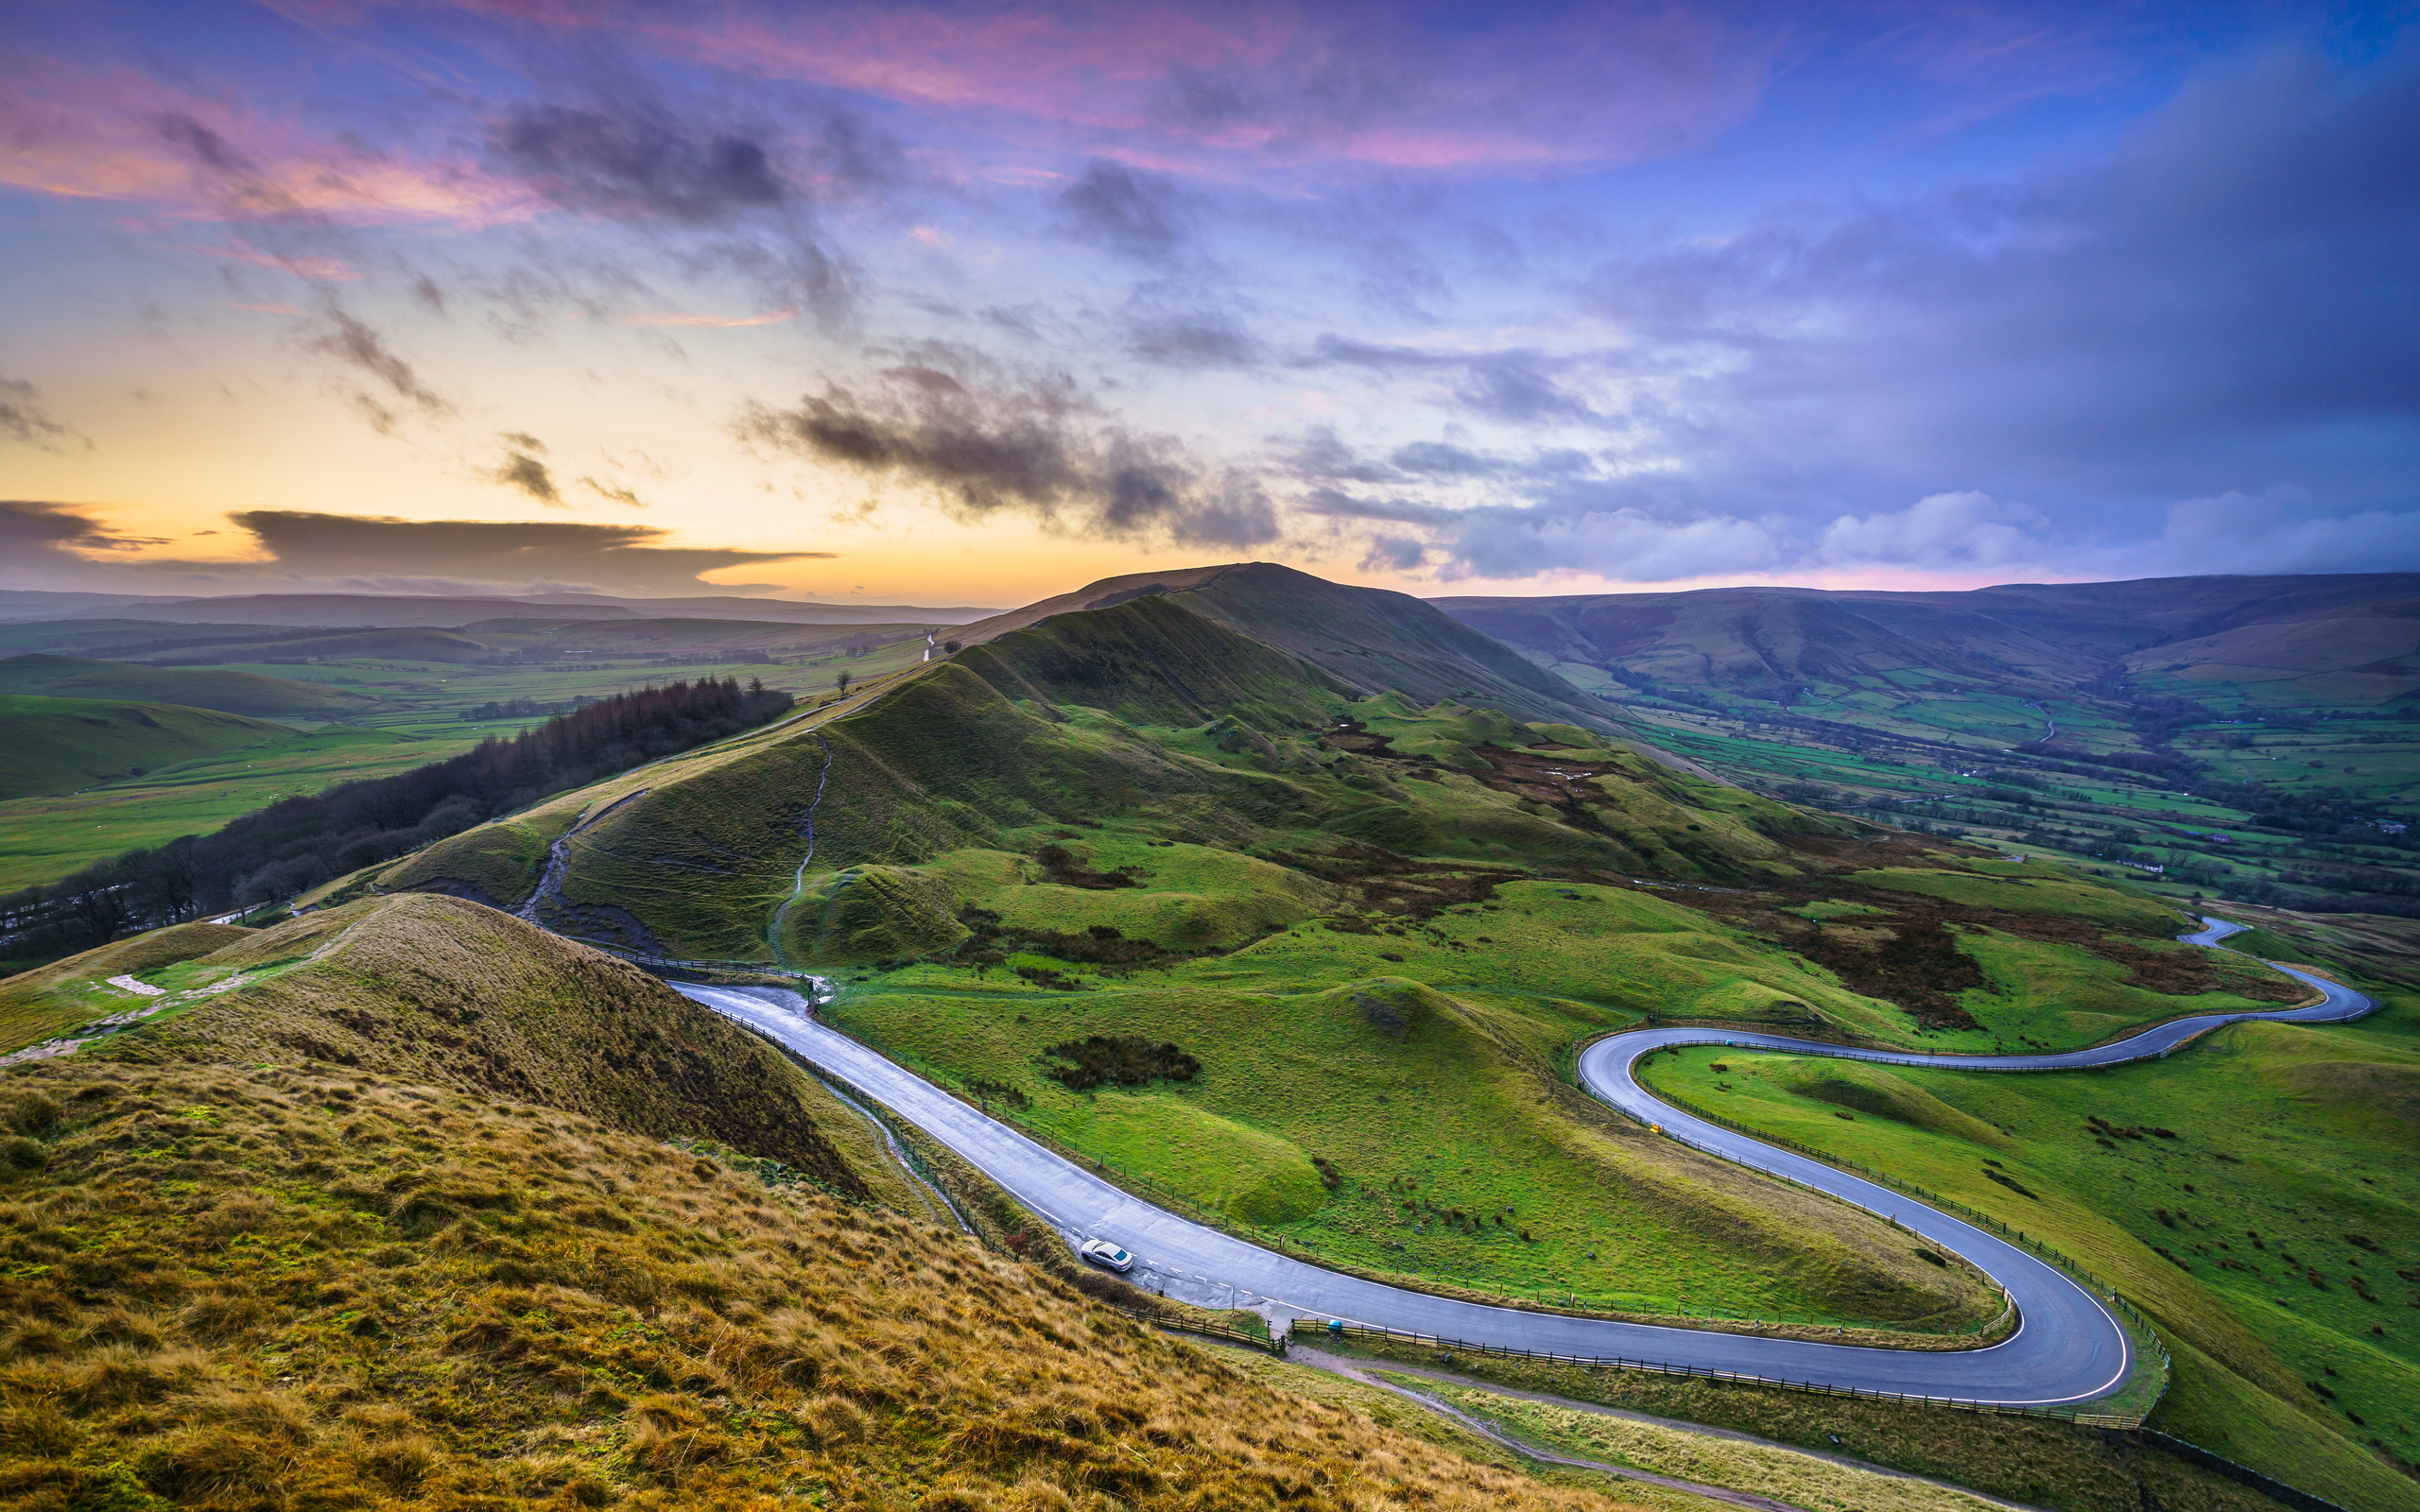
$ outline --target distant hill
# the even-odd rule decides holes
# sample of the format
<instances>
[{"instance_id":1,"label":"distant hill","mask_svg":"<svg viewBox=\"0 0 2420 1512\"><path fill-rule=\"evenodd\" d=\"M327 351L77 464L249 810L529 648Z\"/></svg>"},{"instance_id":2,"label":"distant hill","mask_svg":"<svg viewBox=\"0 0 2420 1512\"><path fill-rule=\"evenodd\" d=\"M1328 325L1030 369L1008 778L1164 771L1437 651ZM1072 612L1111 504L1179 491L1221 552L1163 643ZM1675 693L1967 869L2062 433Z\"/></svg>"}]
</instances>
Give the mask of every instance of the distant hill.
<instances>
[{"instance_id":1,"label":"distant hill","mask_svg":"<svg viewBox=\"0 0 2420 1512\"><path fill-rule=\"evenodd\" d=\"M1799 683L1848 684L1918 671L1962 685L2025 693L2077 690L2117 673L2157 674L2189 683L2262 682L2275 695L2327 702L2385 703L2420 690L2420 575L2334 575L2299 576L2158 578L2112 583L2002 586L1962 593L1827 592L1789 588L1739 588L1661 593L1437 599L1436 607L1542 663L1598 667L1621 679L1718 683L1785 701Z\"/></svg>"},{"instance_id":2,"label":"distant hill","mask_svg":"<svg viewBox=\"0 0 2420 1512\"><path fill-rule=\"evenodd\" d=\"M987 608L804 603L790 600L710 596L660 599L626 599L602 595L451 596L312 594L264 594L165 600L120 600L81 608L14 606L0 597L0 616L9 619L103 619L199 624L345 627L425 626L451 627L486 619L528 615L533 606L544 607L545 617L561 619L639 619L671 617L734 619L799 624L918 623L937 626L961 624L992 612Z\"/></svg>"},{"instance_id":3,"label":"distant hill","mask_svg":"<svg viewBox=\"0 0 2420 1512\"><path fill-rule=\"evenodd\" d=\"M56 698L110 699L168 704L257 717L333 718L376 706L377 700L364 695L286 679L227 671L169 670L155 665L31 653L0 660L0 695L37 695Z\"/></svg>"},{"instance_id":4,"label":"distant hill","mask_svg":"<svg viewBox=\"0 0 2420 1512\"><path fill-rule=\"evenodd\" d=\"M9 737L0 744L0 800L40 794L68 792L102 781L134 775L228 750L292 738L294 731L286 727L211 710L146 702L0 695L0 720Z\"/></svg>"},{"instance_id":5,"label":"distant hill","mask_svg":"<svg viewBox=\"0 0 2420 1512\"><path fill-rule=\"evenodd\" d=\"M413 626L316 632L306 629L285 631L284 637L271 642L153 649L145 656L151 663L166 666L224 664L232 662L361 661L393 661L465 662L490 656L489 646L441 627Z\"/></svg>"},{"instance_id":6,"label":"distant hill","mask_svg":"<svg viewBox=\"0 0 2420 1512\"><path fill-rule=\"evenodd\" d=\"M939 626L963 624L996 612L988 606L928 606L837 603L703 595L669 598L614 598L601 595L550 594L530 596L517 602L554 606L617 604L643 619L688 618L753 620L799 624L873 624L909 623Z\"/></svg>"},{"instance_id":7,"label":"distant hill","mask_svg":"<svg viewBox=\"0 0 2420 1512\"><path fill-rule=\"evenodd\" d=\"M1653 728L1656 740L1749 786L1833 810L1859 808L1896 823L2132 871L2146 884L2187 899L2196 891L2287 908L2413 916L2420 902L2420 574L2167 578L2106 583L2001 586L1962 593L1824 592L1781 588L1525 598L1443 598L1438 606Z\"/></svg>"},{"instance_id":8,"label":"distant hill","mask_svg":"<svg viewBox=\"0 0 2420 1512\"><path fill-rule=\"evenodd\" d=\"M936 622L814 624L694 617L631 620L553 620L527 612L521 617L476 622L460 627L456 633L499 648L541 650L557 655L656 655L675 653L707 655L724 651L762 651L777 655L820 655L849 645L883 644L911 638L920 642Z\"/></svg>"},{"instance_id":9,"label":"distant hill","mask_svg":"<svg viewBox=\"0 0 2420 1512\"><path fill-rule=\"evenodd\" d=\"M121 606L174 601L182 595L148 595L98 593L18 590L0 590L0 622L58 617L93 611L103 611Z\"/></svg>"},{"instance_id":10,"label":"distant hill","mask_svg":"<svg viewBox=\"0 0 2420 1512\"><path fill-rule=\"evenodd\" d=\"M1821 822L1627 751L1565 717L1516 723L1494 697L1418 697L1349 680L1303 656L1198 610L1206 595L1141 592L1099 607L1042 615L911 674L861 707L822 721L795 720L607 782L437 843L377 875L381 888L429 888L509 905L529 898L558 839L562 867L536 899L539 922L644 954L735 960L855 958L966 936L958 913L982 895L953 868L996 871L1003 852L1038 854L1075 826L1139 827L1198 848L1215 875L1275 873L1257 854L1346 844L1526 866L1582 866L1696 880L1729 879L1774 863L1778 841ZM1169 902L1172 930L1222 939L1296 908L1222 884ZM1591 754L1569 758L1608 780L1580 799L1512 775L1533 746ZM1385 645L1389 627L1344 598L1335 627ZM1399 786L1360 753L1390 751L1423 774ZM1275 616L1248 578L1226 603ZM800 869L810 822L819 885ZM1407 681L1418 663L1370 658ZM1439 646L1484 641L1447 626ZM1417 631L1443 618L1426 610L1403 617ZM1486 775L1447 784L1443 770ZM1571 823L1546 816L1569 800ZM1445 662L1470 686L1473 668Z\"/></svg>"},{"instance_id":11,"label":"distant hill","mask_svg":"<svg viewBox=\"0 0 2420 1512\"><path fill-rule=\"evenodd\" d=\"M973 644L1072 610L1099 610L1150 596L1167 596L1185 609L1266 644L1290 652L1362 693L1398 692L1425 705L1447 698L1472 701L1525 718L1605 723L1609 711L1566 682L1410 595L1338 584L1273 563L1243 563L1117 576L965 627L955 638Z\"/></svg>"},{"instance_id":12,"label":"distant hill","mask_svg":"<svg viewBox=\"0 0 2420 1512\"><path fill-rule=\"evenodd\" d=\"M352 660L468 662L505 653L579 656L760 651L777 655L820 655L859 644L881 644L924 634L939 621L814 623L700 617L651 619L583 617L575 610L517 606L511 615L451 626L322 627L191 625L113 619L0 623L0 651L40 652L179 666Z\"/></svg>"}]
</instances>

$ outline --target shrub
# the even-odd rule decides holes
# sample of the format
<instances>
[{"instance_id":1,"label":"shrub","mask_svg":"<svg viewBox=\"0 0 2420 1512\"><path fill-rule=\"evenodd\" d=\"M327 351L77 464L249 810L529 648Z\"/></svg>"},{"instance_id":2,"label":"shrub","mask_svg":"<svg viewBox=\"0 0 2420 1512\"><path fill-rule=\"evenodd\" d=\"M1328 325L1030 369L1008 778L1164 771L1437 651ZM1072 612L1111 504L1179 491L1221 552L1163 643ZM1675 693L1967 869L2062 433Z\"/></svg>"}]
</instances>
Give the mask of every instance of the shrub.
<instances>
[{"instance_id":1,"label":"shrub","mask_svg":"<svg viewBox=\"0 0 2420 1512\"><path fill-rule=\"evenodd\" d=\"M1046 1054L1073 1064L1046 1069L1046 1074L1075 1091L1085 1091L1109 1080L1123 1086L1143 1085L1158 1077L1179 1082L1191 1081L1201 1071L1200 1061L1172 1043L1156 1044L1139 1037L1093 1035L1081 1041L1068 1041L1046 1047Z\"/></svg>"}]
</instances>

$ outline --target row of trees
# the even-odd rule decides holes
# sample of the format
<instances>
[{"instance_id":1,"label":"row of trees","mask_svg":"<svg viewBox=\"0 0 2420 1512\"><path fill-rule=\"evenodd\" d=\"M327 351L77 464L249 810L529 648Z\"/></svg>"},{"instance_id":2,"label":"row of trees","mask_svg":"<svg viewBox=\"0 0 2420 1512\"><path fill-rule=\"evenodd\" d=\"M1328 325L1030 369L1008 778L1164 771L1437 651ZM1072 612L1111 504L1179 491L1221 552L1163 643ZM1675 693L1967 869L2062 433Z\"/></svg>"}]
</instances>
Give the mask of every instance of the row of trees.
<instances>
[{"instance_id":1,"label":"row of trees","mask_svg":"<svg viewBox=\"0 0 2420 1512\"><path fill-rule=\"evenodd\" d=\"M290 897L360 868L386 861L557 792L760 725L791 708L790 695L731 679L700 679L618 695L547 720L511 739L491 738L464 754L389 777L342 783L314 797L291 799L239 817L216 833L121 853L56 883L0 898L0 955L18 969L95 946L123 934Z\"/></svg>"}]
</instances>

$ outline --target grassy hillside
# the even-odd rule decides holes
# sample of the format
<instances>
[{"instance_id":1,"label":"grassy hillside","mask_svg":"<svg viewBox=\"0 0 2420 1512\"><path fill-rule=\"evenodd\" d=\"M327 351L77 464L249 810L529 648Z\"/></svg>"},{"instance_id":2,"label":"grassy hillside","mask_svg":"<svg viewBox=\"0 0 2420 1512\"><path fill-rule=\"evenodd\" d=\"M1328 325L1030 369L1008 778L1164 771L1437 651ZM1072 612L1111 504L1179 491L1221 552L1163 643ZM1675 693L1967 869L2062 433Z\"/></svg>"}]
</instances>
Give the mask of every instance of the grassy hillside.
<instances>
[{"instance_id":1,"label":"grassy hillside","mask_svg":"<svg viewBox=\"0 0 2420 1512\"><path fill-rule=\"evenodd\" d=\"M832 1021L971 1095L989 1095L1018 1123L1246 1233L1266 1231L1360 1269L1640 1315L1679 1316L1685 1306L1837 1324L1972 1323L1997 1314L1998 1297L1970 1277L1921 1263L1902 1236L1844 1208L1776 1187L1658 1140L1556 1080L1550 1057L1574 1038L1629 1022L1632 1016L1581 1002L1489 993L1471 1001L1385 976L1291 993L1127 982L1067 994L981 991L977 981L913 974L843 999ZM1180 1047L1200 1065L1190 1075L1077 1089L1061 1079L1092 1038Z\"/></svg>"},{"instance_id":2,"label":"grassy hillside","mask_svg":"<svg viewBox=\"0 0 2420 1512\"><path fill-rule=\"evenodd\" d=\"M0 695L0 716L10 737L0 748L0 800L63 792L102 781L129 777L217 754L291 739L294 732L285 726L206 709L95 698Z\"/></svg>"},{"instance_id":3,"label":"grassy hillside","mask_svg":"<svg viewBox=\"0 0 2420 1512\"><path fill-rule=\"evenodd\" d=\"M738 677L809 700L831 696L843 675L861 685L919 664L924 627L894 624L790 624L714 619L646 620L618 611L615 619L515 618L483 620L457 630L371 630L341 642L322 629L103 621L0 626L0 650L52 648L71 655L12 658L11 662L75 662L77 658L116 657L129 676L209 686L301 688L292 718L344 720L278 749L182 765L170 775L120 780L88 790L0 800L0 892L58 880L102 857L209 831L249 811L356 778L375 778L458 754L490 736L510 738L551 714L652 683ZM466 615L568 613L581 607L450 600ZM422 661L423 635L441 635L443 657ZM178 668L132 663L174 659Z\"/></svg>"},{"instance_id":4,"label":"grassy hillside","mask_svg":"<svg viewBox=\"0 0 2420 1512\"><path fill-rule=\"evenodd\" d=\"M292 679L229 671L171 669L131 662L37 654L0 659L0 694L164 703L267 718L330 718L357 713L375 706L378 700L366 695Z\"/></svg>"},{"instance_id":5,"label":"grassy hillside","mask_svg":"<svg viewBox=\"0 0 2420 1512\"><path fill-rule=\"evenodd\" d=\"M1272 563L1247 563L1118 576L962 627L955 636L972 645L1058 615L1109 609L1149 598L1170 597L1191 612L1315 665L1346 687L1367 696L1393 691L1424 705L1455 698L1503 710L1524 719L1605 721L1610 713L1486 634L1476 633L1429 605L1405 594L1338 584Z\"/></svg>"},{"instance_id":6,"label":"grassy hillside","mask_svg":"<svg viewBox=\"0 0 2420 1512\"><path fill-rule=\"evenodd\" d=\"M712 1160L567 1112L321 1064L102 1067L72 1061L6 1074L0 1102L15 1129L0 1205L12 1262L0 1275L0 1493L26 1507L663 1505L732 1509L776 1504L972 1508L1370 1506L1610 1508L1625 1503L1467 1461L1362 1416L1247 1381L1199 1349L1157 1335L958 1235L831 1201L763 1165Z\"/></svg>"},{"instance_id":7,"label":"grassy hillside","mask_svg":"<svg viewBox=\"0 0 2420 1512\"><path fill-rule=\"evenodd\" d=\"M137 1003L149 1016L87 1042L78 1056L122 1062L260 1062L307 1057L581 1113L632 1133L709 1138L786 1163L845 1192L864 1194L867 1178L823 1130L856 1121L778 1050L692 1004L637 969L466 901L414 895L355 903L252 934L211 953L132 973L165 994ZM23 1025L96 1003L91 968L70 972L63 962L40 973L41 987L21 996L0 984L14 1048L32 1038Z\"/></svg>"},{"instance_id":8,"label":"grassy hillside","mask_svg":"<svg viewBox=\"0 0 2420 1512\"><path fill-rule=\"evenodd\" d=\"M1801 841L1794 874L1714 892L1360 853L1306 871L1248 872L1230 852L1106 824L1062 842L1061 874L1130 877L1133 886L1074 886L1025 855L966 850L919 868L863 868L810 891L797 914L821 922L824 959L856 960L828 1015L864 1040L1144 1185L1243 1230L1266 1230L1361 1268L1643 1314L1716 1310L1766 1318L1962 1322L1971 1297L1852 1234L1829 1239L1787 1192L1736 1179L1608 1116L1558 1077L1577 1042L1643 1018L1748 1023L1923 1049L2072 1048L2184 1013L2301 1001L2305 990L2256 963L2174 944L2175 919L2105 886L1961 869L1991 863L1916 850ZM1173 1045L1199 1064L1189 1077L1080 1089L1066 1084L1066 1047L1099 1037ZM2020 912L2000 899L1970 904L1858 880L1872 874L2005 891L2072 911ZM1467 1221L1509 1207L1519 1226Z\"/></svg>"},{"instance_id":9,"label":"grassy hillside","mask_svg":"<svg viewBox=\"0 0 2420 1512\"><path fill-rule=\"evenodd\" d=\"M2161 1325L2176 1353L2176 1380L2153 1424L2349 1506L2420 1508L2420 1188L2407 1157L2420 1126L2420 997L2379 986L2389 1011L2352 1026L2234 1025L2163 1061L2100 1073L2022 1077L1872 1068L1711 1049L1656 1060L1650 1085L1746 1126L1897 1174L2052 1241L2121 1287Z\"/></svg>"},{"instance_id":10,"label":"grassy hillside","mask_svg":"<svg viewBox=\"0 0 2420 1512\"><path fill-rule=\"evenodd\" d=\"M961 653L838 718L804 722L593 788L580 798L587 819L567 840L564 884L544 916L576 932L650 951L717 959L825 958L830 924L799 888L810 808L817 840L813 874L925 865L960 851L1005 850L1037 856L1068 825L1118 824L1135 834L1235 852L1357 844L1525 865L1581 866L1703 880L1788 866L1777 839L1810 824L1789 808L1671 772L1574 727L1530 727L1463 705L1423 710L1396 696L1351 701L1312 668L1153 595L1103 610L1057 617ZM500 899L525 898L537 882L538 848L475 830L417 857L382 885L433 885L468 879ZM899 893L907 937L963 935L948 900L937 923ZM500 855L527 859L519 885L498 893L493 873ZM887 954L860 923L844 931Z\"/></svg>"}]
</instances>

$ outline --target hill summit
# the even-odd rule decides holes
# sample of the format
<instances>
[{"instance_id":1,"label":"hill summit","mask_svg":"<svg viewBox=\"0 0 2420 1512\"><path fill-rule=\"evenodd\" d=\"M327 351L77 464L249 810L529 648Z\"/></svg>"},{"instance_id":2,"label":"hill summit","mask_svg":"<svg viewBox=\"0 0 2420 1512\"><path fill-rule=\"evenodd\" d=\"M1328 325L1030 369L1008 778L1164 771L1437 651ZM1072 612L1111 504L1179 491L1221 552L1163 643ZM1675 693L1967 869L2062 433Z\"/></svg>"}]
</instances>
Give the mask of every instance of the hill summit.
<instances>
[{"instance_id":1,"label":"hill summit","mask_svg":"<svg viewBox=\"0 0 2420 1512\"><path fill-rule=\"evenodd\" d=\"M1519 718L1572 720L1606 729L1608 710L1500 644L1417 598L1399 593L1338 584L1282 565L1254 562L1120 576L968 626L957 637L972 644L1073 611L1107 609L1146 597L1167 597L1194 614L1301 658L1363 694L1397 692L1425 705L1449 697L1497 708Z\"/></svg>"},{"instance_id":2,"label":"hill summit","mask_svg":"<svg viewBox=\"0 0 2420 1512\"><path fill-rule=\"evenodd\" d=\"M1776 836L1804 831L1806 816L1668 766L1619 744L1549 677L1415 600L1329 584L1257 564L1128 583L1091 595L1092 608L1035 606L1021 625L989 621L976 644L840 709L600 783L504 822L459 834L377 876L377 886L447 890L527 911L564 932L650 956L797 964L918 952L964 940L1002 868L1028 864L1073 878L1085 868L1054 860L1083 827L1114 827L1217 853L1222 870L1337 846L1705 879L1779 864ZM1150 936L1167 948L1234 948L1303 906L1271 900L1326 891L1301 865L1279 864L1294 880L1236 906L1201 887ZM1542 747L1573 754L1561 767L1519 754ZM1486 697L1433 693L1444 684L1489 689ZM1082 884L1094 889L1141 887L1132 880Z\"/></svg>"}]
</instances>

